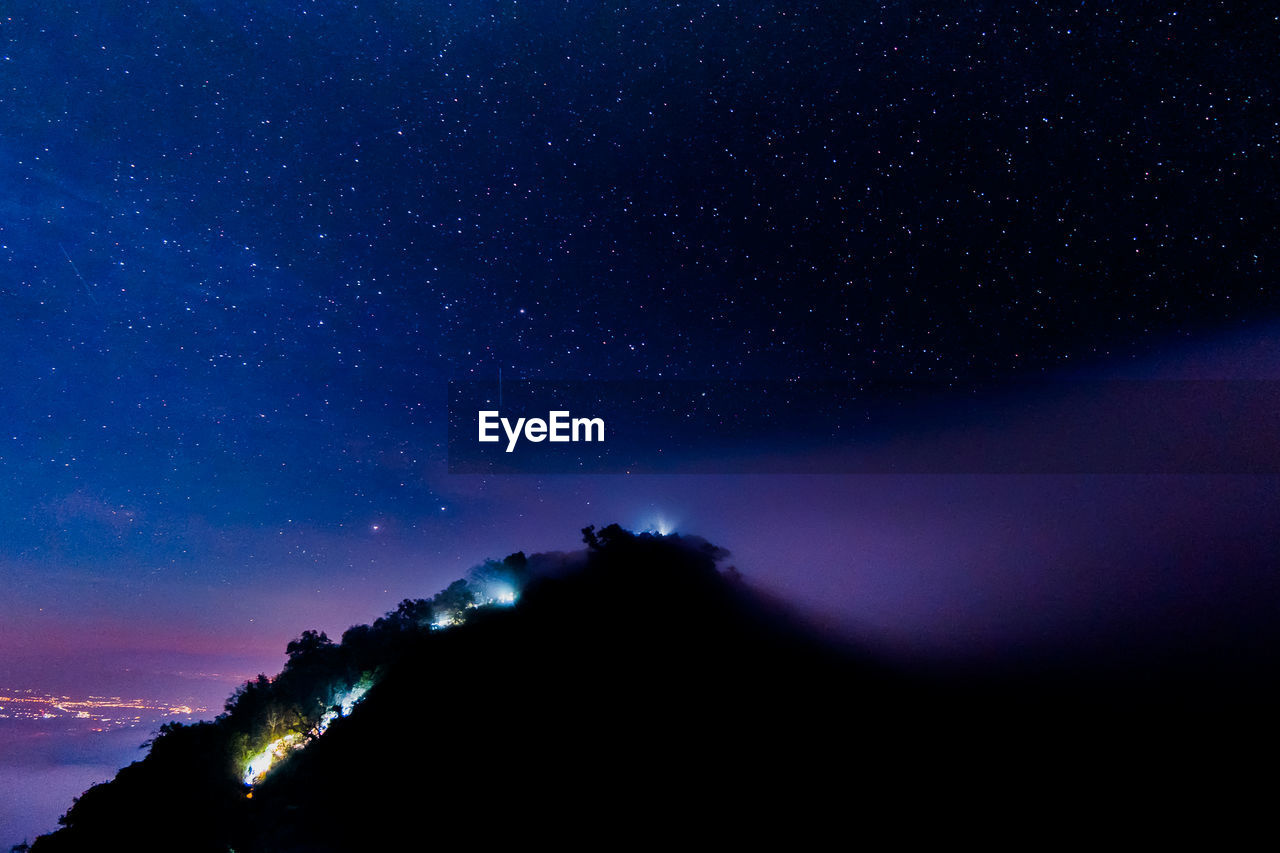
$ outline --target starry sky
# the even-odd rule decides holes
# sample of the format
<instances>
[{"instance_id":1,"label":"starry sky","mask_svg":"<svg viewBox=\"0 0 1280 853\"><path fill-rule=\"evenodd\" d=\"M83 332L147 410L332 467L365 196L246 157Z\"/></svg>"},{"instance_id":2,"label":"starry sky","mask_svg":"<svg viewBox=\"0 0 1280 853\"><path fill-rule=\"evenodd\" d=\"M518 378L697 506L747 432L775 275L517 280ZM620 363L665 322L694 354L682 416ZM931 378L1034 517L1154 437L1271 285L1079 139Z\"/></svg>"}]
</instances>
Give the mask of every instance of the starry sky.
<instances>
[{"instance_id":1,"label":"starry sky","mask_svg":"<svg viewBox=\"0 0 1280 853\"><path fill-rule=\"evenodd\" d=\"M508 380L828 380L994 387L1030 376L1176 362L1224 372L1252 352L1253 376L1275 377L1273 267L1277 238L1275 18L1227 4L884 3L266 2L191 0L73 4L13 0L0 13L0 510L0 677L53 687L127 683L141 671L160 688L215 699L240 677L278 669L286 640L315 625L336 634L413 596L430 595L482 559L516 551L576 548L584 524L676 525L730 548L744 574L857 636L948 653L1127 631L1123 613L1157 589L1165 625L1181 624L1188 599L1218 601L1202 619L1223 619L1267 583L1247 566L1277 508L1271 479L648 477L478 477L447 474L445 412L448 381L505 375ZM1202 572L1215 543L1236 542L1242 581Z\"/></svg>"}]
</instances>

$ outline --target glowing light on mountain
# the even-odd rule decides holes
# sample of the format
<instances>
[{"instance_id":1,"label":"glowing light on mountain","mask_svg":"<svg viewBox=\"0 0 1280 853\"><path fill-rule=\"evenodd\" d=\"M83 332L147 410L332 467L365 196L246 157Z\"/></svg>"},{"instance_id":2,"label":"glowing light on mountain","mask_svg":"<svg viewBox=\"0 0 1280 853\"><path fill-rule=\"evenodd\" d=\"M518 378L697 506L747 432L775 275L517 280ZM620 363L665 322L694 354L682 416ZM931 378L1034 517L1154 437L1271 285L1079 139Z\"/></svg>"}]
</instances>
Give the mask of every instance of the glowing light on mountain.
<instances>
[{"instance_id":1,"label":"glowing light on mountain","mask_svg":"<svg viewBox=\"0 0 1280 853\"><path fill-rule=\"evenodd\" d=\"M256 784L262 779L275 763L294 749L299 748L303 745L302 735L295 733L290 733L274 740L260 751L250 758L242 778L245 785L251 786Z\"/></svg>"},{"instance_id":2,"label":"glowing light on mountain","mask_svg":"<svg viewBox=\"0 0 1280 853\"><path fill-rule=\"evenodd\" d=\"M472 589L473 599L460 610L447 609L438 611L430 626L434 630L442 630L462 624L466 619L466 611L488 606L509 606L515 603L518 597L517 589L507 581L488 579L474 582Z\"/></svg>"},{"instance_id":3,"label":"glowing light on mountain","mask_svg":"<svg viewBox=\"0 0 1280 853\"><path fill-rule=\"evenodd\" d=\"M342 717L349 716L355 705L364 698L371 685L367 683L362 682L342 696L339 702Z\"/></svg>"},{"instance_id":4,"label":"glowing light on mountain","mask_svg":"<svg viewBox=\"0 0 1280 853\"><path fill-rule=\"evenodd\" d=\"M432 629L439 630L454 626L460 624L460 620L451 612L447 611L438 615L431 624Z\"/></svg>"},{"instance_id":5,"label":"glowing light on mountain","mask_svg":"<svg viewBox=\"0 0 1280 853\"><path fill-rule=\"evenodd\" d=\"M323 735L335 719L350 715L355 707L365 696L372 685L372 680L366 677L349 690L341 692L334 696L330 708L321 717L314 731L315 736Z\"/></svg>"},{"instance_id":6,"label":"glowing light on mountain","mask_svg":"<svg viewBox=\"0 0 1280 853\"><path fill-rule=\"evenodd\" d=\"M652 517L638 527L644 532L656 533L663 536L669 535L675 532L676 526L676 522L662 515L657 515Z\"/></svg>"},{"instance_id":7,"label":"glowing light on mountain","mask_svg":"<svg viewBox=\"0 0 1280 853\"><path fill-rule=\"evenodd\" d=\"M517 596L516 590L508 584L501 582L494 582L486 586L483 592L484 604L510 605L515 603Z\"/></svg>"},{"instance_id":8,"label":"glowing light on mountain","mask_svg":"<svg viewBox=\"0 0 1280 853\"><path fill-rule=\"evenodd\" d=\"M355 686L333 695L326 710L309 734L291 733L273 740L248 760L242 776L244 784L251 787L259 783L275 765L292 751L304 748L311 739L322 736L336 719L350 715L355 707L366 695L373 684L372 676L367 672ZM466 620L466 611L485 606L509 606L515 603L519 594L515 585L505 580L487 578L475 582L471 588L472 600L460 610L441 609L431 623L431 630L442 630L461 624Z\"/></svg>"},{"instance_id":9,"label":"glowing light on mountain","mask_svg":"<svg viewBox=\"0 0 1280 853\"><path fill-rule=\"evenodd\" d=\"M325 733L331 723L339 717L339 712L330 709L323 714L316 728L317 735L321 735Z\"/></svg>"}]
</instances>

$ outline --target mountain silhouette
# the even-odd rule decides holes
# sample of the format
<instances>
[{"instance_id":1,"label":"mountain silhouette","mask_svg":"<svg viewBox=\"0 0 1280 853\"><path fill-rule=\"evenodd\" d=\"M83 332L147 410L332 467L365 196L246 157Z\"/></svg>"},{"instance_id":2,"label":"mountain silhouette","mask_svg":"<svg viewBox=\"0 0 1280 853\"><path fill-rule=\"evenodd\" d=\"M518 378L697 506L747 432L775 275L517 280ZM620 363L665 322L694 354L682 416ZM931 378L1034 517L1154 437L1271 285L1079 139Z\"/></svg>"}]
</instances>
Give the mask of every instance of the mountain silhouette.
<instances>
[{"instance_id":1,"label":"mountain silhouette","mask_svg":"<svg viewBox=\"0 0 1280 853\"><path fill-rule=\"evenodd\" d=\"M1128 789L1184 791L1249 725L1254 706L1232 705L1230 720L1184 690L1074 677L942 679L901 672L849 647L828 641L745 583L725 563L726 552L694 536L635 534L613 526L584 529L585 552L493 560L430 600L407 601L370 626L354 626L338 643L310 630L289 645L285 670L242 686L216 721L162 727L145 758L78 798L55 833L36 839L35 852L92 850L291 851L391 850L539 842L610 848L627 843L675 844L781 839L796 847L851 830L852 821L888 823L911 833L945 834L952 813L993 820L1091 801L1072 821L1090 821Z\"/></svg>"}]
</instances>

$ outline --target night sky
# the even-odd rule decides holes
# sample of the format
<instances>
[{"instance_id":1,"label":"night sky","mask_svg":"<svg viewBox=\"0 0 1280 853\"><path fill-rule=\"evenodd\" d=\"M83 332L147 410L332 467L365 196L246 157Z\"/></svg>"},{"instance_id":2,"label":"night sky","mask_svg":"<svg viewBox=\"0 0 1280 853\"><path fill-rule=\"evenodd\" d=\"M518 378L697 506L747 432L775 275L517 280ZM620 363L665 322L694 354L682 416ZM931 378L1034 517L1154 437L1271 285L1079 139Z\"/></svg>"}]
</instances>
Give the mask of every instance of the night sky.
<instances>
[{"instance_id":1,"label":"night sky","mask_svg":"<svg viewBox=\"0 0 1280 853\"><path fill-rule=\"evenodd\" d=\"M673 525L729 548L742 573L851 637L913 655L1021 654L1027 649L1178 646L1261 621L1280 598L1272 571L1259 563L1280 512L1275 477L467 476L447 474L445 404L450 379L569 380L841 380L867 387L903 380L982 388L1063 372L1280 378L1273 265L1277 243L1276 18L1227 4L888 3L204 2L12 3L0 13L0 682L71 690L121 684L219 701L240 678L279 668L286 640L313 626L335 635L412 597L432 594L487 556L579 547L584 524Z\"/></svg>"}]
</instances>

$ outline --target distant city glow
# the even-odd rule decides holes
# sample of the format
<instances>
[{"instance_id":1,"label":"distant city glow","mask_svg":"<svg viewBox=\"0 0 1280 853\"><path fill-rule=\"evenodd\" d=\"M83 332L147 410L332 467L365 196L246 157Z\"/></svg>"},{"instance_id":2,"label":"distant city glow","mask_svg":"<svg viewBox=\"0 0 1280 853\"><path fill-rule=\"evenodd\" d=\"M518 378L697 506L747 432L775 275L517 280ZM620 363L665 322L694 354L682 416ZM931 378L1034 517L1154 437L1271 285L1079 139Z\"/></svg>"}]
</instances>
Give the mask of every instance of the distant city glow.
<instances>
[{"instance_id":1,"label":"distant city glow","mask_svg":"<svg viewBox=\"0 0 1280 853\"><path fill-rule=\"evenodd\" d=\"M0 719L47 719L68 718L91 721L94 731L105 731L113 728L138 726L146 719L161 716L192 716L207 711L202 707L194 708L189 705L115 696L92 696L76 697L46 693L29 689L0 688Z\"/></svg>"}]
</instances>

